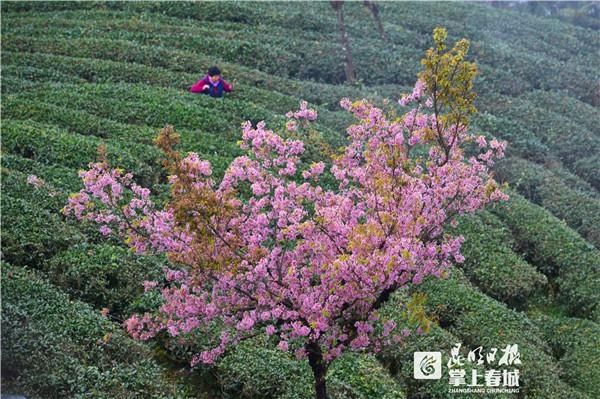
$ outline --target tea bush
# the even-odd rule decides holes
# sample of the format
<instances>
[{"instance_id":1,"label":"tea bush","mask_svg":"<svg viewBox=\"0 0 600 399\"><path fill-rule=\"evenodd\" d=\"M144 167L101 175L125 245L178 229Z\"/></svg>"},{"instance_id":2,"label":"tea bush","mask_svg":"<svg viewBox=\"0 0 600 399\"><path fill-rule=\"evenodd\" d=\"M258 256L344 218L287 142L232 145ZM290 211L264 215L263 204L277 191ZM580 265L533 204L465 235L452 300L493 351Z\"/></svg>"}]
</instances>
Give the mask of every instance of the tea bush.
<instances>
[{"instance_id":1,"label":"tea bush","mask_svg":"<svg viewBox=\"0 0 600 399\"><path fill-rule=\"evenodd\" d=\"M50 280L72 296L87 303L91 304L98 309L108 308L113 315L120 319L124 319L131 315L131 306L143 293L143 280L157 281L163 276L163 267L167 266L166 260L147 256L141 257L134 254L128 249L107 244L93 245L84 244L72 246L67 250L59 253L49 260L46 269Z\"/></svg>"},{"instance_id":2,"label":"tea bush","mask_svg":"<svg viewBox=\"0 0 600 399\"><path fill-rule=\"evenodd\" d=\"M241 121L266 119L270 128L283 126L282 114L306 99L318 109L320 139L336 147L343 142L343 130L353 120L337 105L341 97L394 100L414 82L423 49L430 47L430 31L443 20L453 39L465 36L471 40L471 55L481 71L476 81L478 115L473 124L476 129L509 142L510 159L497 165L496 172L530 200L544 207L568 225L514 193L509 203L462 221L457 230L468 238L462 248L466 261L450 280L427 282L421 287L429 295L428 310L441 322L425 335L414 334L379 357L384 369L372 357L347 355L330 371L331 398L448 398L446 379L427 385L412 378L412 350L440 350L446 353L458 341L469 347L518 342L524 362L521 396L535 398L562 397L591 398L597 389L595 369L585 367L586 356L597 356L597 325L588 320L520 313L512 308L572 314L598 321L598 249L597 208L600 184L596 113L598 52L595 32L567 24L470 3L381 3L380 12L389 42L381 42L369 11L361 4L345 4L345 15L359 79L355 85L335 84L345 80L334 14L328 3L246 3L2 2L2 98L3 128L2 179L2 259L44 270L61 289L100 308L107 306L114 317L155 307L161 302L153 295L140 295L140 280L159 272L160 261L135 259L120 247L97 243L98 231L72 224L57 212L67 194L80 188L77 170L96 158L96 145L105 143L112 164L135 170L139 180L164 194L164 175L158 161L161 154L150 145L159 128L170 122L182 136L181 151L196 151L211 161L217 180L233 157L242 153L236 145ZM144 346L129 341L116 326L87 306L69 299L37 275L16 266L2 265L3 352L16 360L10 366L10 385L34 397L187 397L198 395L250 398L267 397L296 398L311 397L310 369L261 342L249 342L227 355L217 367L195 370L196 392L180 392ZM225 102L188 94L186 88L216 62L227 79L237 78L241 82ZM191 348L164 339L154 351L172 369L186 367ZM38 175L57 191L53 198L25 183L28 174ZM395 298L382 312L402 323L402 298ZM198 346L214 337L197 337ZM111 332L107 343L102 342L106 331ZM321 143L310 143L311 151Z\"/></svg>"},{"instance_id":3,"label":"tea bush","mask_svg":"<svg viewBox=\"0 0 600 399\"><path fill-rule=\"evenodd\" d=\"M458 270L454 269L450 278L443 280L429 280L418 289L427 295L427 309L439 319L440 325L459 338L464 345L472 349L481 346L488 349L495 347L500 349L509 344L517 344L523 365L520 370L520 389L523 394L531 398L570 397L586 398L584 394L572 388L563 380L556 378L560 370L558 365L551 355L551 350L545 342L541 333L524 313L515 311L481 293L467 282Z\"/></svg>"},{"instance_id":4,"label":"tea bush","mask_svg":"<svg viewBox=\"0 0 600 399\"><path fill-rule=\"evenodd\" d=\"M39 207L26 200L14 197L4 192L0 200L3 226L1 233L2 241L2 256L6 261L18 264L28 264L38 267L55 254L69 247L70 243L80 241L84 238L78 229L67 223L53 211L49 211Z\"/></svg>"},{"instance_id":5,"label":"tea bush","mask_svg":"<svg viewBox=\"0 0 600 399\"><path fill-rule=\"evenodd\" d=\"M465 241L461 249L466 261L460 266L472 283L488 295L515 307L524 308L529 297L546 284L546 277L513 252L510 234L504 226L499 227L488 224L479 216L461 217L456 233L464 235ZM487 219L495 217L488 214Z\"/></svg>"},{"instance_id":6,"label":"tea bush","mask_svg":"<svg viewBox=\"0 0 600 399\"><path fill-rule=\"evenodd\" d=\"M600 252L584 240L575 232L542 208L529 202L517 193L511 193L511 199L505 204L498 206L492 211L509 226L524 257L550 278L554 280L558 286L558 294L560 301L567 305L571 314L597 321L600 316L598 305L600 297Z\"/></svg>"},{"instance_id":7,"label":"tea bush","mask_svg":"<svg viewBox=\"0 0 600 399\"><path fill-rule=\"evenodd\" d=\"M49 165L56 164L72 168L83 168L97 159L97 152L99 144L105 144L109 161L114 165L117 165L133 172L138 179L147 185L158 182L163 178L159 160L161 155L159 150L152 146L104 140L89 136L76 135L56 128L52 125L29 121L6 120L3 124L3 147L5 151Z\"/></svg>"},{"instance_id":8,"label":"tea bush","mask_svg":"<svg viewBox=\"0 0 600 399\"><path fill-rule=\"evenodd\" d=\"M25 268L2 263L2 309L3 391L17 390L31 397L105 398L110 397L145 398L175 398L184 396L162 367L152 360L148 349L124 335L120 328L82 302L69 300L68 296L45 281L38 275Z\"/></svg>"},{"instance_id":9,"label":"tea bush","mask_svg":"<svg viewBox=\"0 0 600 399\"><path fill-rule=\"evenodd\" d=\"M217 366L221 384L226 393L225 397L248 398L269 397L283 399L308 399L314 397L314 389L312 385L312 373L306 361L299 362L278 350L255 342L247 342L237 347L220 361ZM361 399L405 399L402 386L393 380L373 357L363 355L347 354L332 364L328 378L329 394L332 399L356 398Z\"/></svg>"},{"instance_id":10,"label":"tea bush","mask_svg":"<svg viewBox=\"0 0 600 399\"><path fill-rule=\"evenodd\" d=\"M581 391L593 397L600 390L600 371L594 366L600 359L600 325L587 320L572 318L554 317L550 315L536 314L530 317L543 333L544 339L548 342L561 366L561 378Z\"/></svg>"},{"instance_id":11,"label":"tea bush","mask_svg":"<svg viewBox=\"0 0 600 399\"><path fill-rule=\"evenodd\" d=\"M592 190L584 192L572 188L558 175L551 170L521 159L511 157L499 163L496 168L498 178L510 182L512 187L530 201L548 210L555 216L565 222L598 248L600 248L600 198L593 196Z\"/></svg>"}]
</instances>

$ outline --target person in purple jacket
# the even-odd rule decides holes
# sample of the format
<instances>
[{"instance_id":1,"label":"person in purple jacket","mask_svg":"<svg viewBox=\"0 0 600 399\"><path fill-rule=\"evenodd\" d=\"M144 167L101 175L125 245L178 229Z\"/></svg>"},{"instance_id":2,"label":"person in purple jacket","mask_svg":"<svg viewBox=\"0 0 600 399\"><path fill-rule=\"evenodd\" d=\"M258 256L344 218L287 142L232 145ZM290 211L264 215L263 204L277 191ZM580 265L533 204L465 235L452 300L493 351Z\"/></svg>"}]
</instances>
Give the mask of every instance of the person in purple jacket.
<instances>
[{"instance_id":1,"label":"person in purple jacket","mask_svg":"<svg viewBox=\"0 0 600 399\"><path fill-rule=\"evenodd\" d=\"M212 97L222 97L224 92L231 92L233 89L236 82L235 80L230 84L221 78L221 72L219 68L215 66L209 68L206 76L191 86L189 91L192 93L198 93L210 95Z\"/></svg>"}]
</instances>

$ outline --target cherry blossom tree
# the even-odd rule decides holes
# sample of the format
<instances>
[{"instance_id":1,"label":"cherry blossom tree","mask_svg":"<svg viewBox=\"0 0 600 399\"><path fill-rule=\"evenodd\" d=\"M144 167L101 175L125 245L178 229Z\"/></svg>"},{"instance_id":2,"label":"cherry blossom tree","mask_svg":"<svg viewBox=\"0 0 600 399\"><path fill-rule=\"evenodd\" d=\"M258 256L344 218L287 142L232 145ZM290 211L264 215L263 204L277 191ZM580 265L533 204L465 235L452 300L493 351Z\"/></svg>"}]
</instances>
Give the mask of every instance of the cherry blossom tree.
<instances>
[{"instance_id":1,"label":"cherry blossom tree","mask_svg":"<svg viewBox=\"0 0 600 399\"><path fill-rule=\"evenodd\" d=\"M103 234L117 234L138 254L154 251L166 254L172 267L166 271L167 287L161 287L155 282L145 282L146 290L160 289L164 302L156 314L133 315L124 325L135 338L147 340L164 330L172 336L184 336L218 323L221 330L219 342L194 356L190 364L213 363L228 347L261 333L271 338L283 352L293 352L299 359L307 358L314 375L316 399L326 399L326 376L329 365L345 351L376 351L405 335L393 320L384 320L379 311L394 292L403 287L420 283L427 276L441 277L454 262L463 262L460 249L463 238L450 236L443 230L457 215L474 212L490 202L507 198L488 171L494 159L503 156L504 143L468 133L468 116L474 112L472 87L475 65L465 60L469 43L463 39L450 49L445 48L446 31L438 27L434 32L435 47L426 52L423 69L412 93L403 96L399 103L409 110L398 118L366 101L341 100L340 105L356 117L356 122L347 129L349 144L329 161L305 165L301 160L305 145L300 140L284 139L263 124L243 124L241 146L248 154L234 159L219 183L212 178L211 164L194 153L183 155L173 149L179 137L171 127L164 128L155 143L165 152L165 166L169 173L170 199L163 208L154 203L149 189L138 186L131 175L100 160L81 174L85 188L70 198L64 212L98 223ZM304 101L298 111L288 113L288 128L299 133L318 116ZM332 189L321 184L324 173L331 173L336 183ZM470 146L473 155L465 155L465 146Z\"/></svg>"}]
</instances>

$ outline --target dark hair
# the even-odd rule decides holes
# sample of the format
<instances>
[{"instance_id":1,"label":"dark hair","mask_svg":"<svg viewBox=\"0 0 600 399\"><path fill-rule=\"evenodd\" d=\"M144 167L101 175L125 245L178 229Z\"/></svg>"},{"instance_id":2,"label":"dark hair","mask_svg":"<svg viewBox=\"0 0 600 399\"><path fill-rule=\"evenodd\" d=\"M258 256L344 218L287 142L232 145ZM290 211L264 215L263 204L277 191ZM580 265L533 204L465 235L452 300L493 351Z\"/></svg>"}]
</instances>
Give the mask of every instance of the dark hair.
<instances>
[{"instance_id":1,"label":"dark hair","mask_svg":"<svg viewBox=\"0 0 600 399\"><path fill-rule=\"evenodd\" d=\"M220 69L218 67L214 66L213 66L208 69L208 75L211 76L220 75L221 73Z\"/></svg>"}]
</instances>

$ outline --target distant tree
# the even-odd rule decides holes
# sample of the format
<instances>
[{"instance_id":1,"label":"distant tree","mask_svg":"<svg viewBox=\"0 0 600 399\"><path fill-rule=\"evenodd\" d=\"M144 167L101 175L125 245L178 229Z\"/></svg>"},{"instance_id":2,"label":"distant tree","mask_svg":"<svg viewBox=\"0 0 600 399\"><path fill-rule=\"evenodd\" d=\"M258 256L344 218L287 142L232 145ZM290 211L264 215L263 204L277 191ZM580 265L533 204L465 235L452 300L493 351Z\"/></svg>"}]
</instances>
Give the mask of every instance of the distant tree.
<instances>
[{"instance_id":1,"label":"distant tree","mask_svg":"<svg viewBox=\"0 0 600 399\"><path fill-rule=\"evenodd\" d=\"M381 38L382 39L387 42L388 40L387 34L385 32L382 21L379 14L379 9L378 5L371 1L367 0L365 0L363 3L371 12L376 23L379 34Z\"/></svg>"},{"instance_id":2,"label":"distant tree","mask_svg":"<svg viewBox=\"0 0 600 399\"><path fill-rule=\"evenodd\" d=\"M339 41L345 58L344 66L346 79L349 83L354 83L356 80L356 75L354 70L352 50L345 26L343 10L344 1L331 0L330 3L336 14L339 37Z\"/></svg>"},{"instance_id":3,"label":"distant tree","mask_svg":"<svg viewBox=\"0 0 600 399\"><path fill-rule=\"evenodd\" d=\"M354 68L353 55L349 38L345 26L343 9L344 1L332 0L329 2L336 14L339 37L339 41L345 58L344 65L346 80L351 83L356 82L357 78ZM388 41L379 13L379 8L374 2L367 0L363 1L363 3L369 10L372 14L376 24L380 36L384 41Z\"/></svg>"},{"instance_id":4,"label":"distant tree","mask_svg":"<svg viewBox=\"0 0 600 399\"><path fill-rule=\"evenodd\" d=\"M444 231L457 215L476 211L492 201L506 198L488 171L495 158L503 155L504 144L468 133L469 116L474 112L472 82L477 68L465 59L470 44L463 39L450 49L445 48L446 30L437 27L434 32L435 46L427 51L420 76L412 93L401 97L401 106L415 105L401 117L388 115L365 100L353 102L343 98L341 106L356 116L358 122L348 127L349 143L332 161L331 172L339 186L333 191L319 184L326 165L322 161L301 169L300 157L304 149L302 141L283 138L261 124L244 124L241 145L249 154L235 158L218 185L211 177L211 165L192 152L184 156L173 149L179 138L171 127L164 128L155 143L165 152L171 190L169 203L160 208L151 200L150 191L136 184L131 174L110 167L105 159L91 165L90 169L81 173L85 188L70 198L64 212L99 223L102 234L117 233L136 253L165 252L174 268L166 271L167 286L157 287L158 282L144 282L147 289L161 288L164 304L156 314L134 315L124 325L135 338L146 340L163 331L183 339L193 339L194 333L217 329L221 332L213 347L194 356L191 364L214 362L228 347L258 334L270 337L281 351L293 351L298 358L307 358L314 375L316 399L327 399L326 376L330 363L347 350L377 352L383 345L401 341L410 331L400 331L395 321L385 319L379 311L395 291L412 284L418 284L427 276L443 277L453 262L463 262L460 252L462 237L453 237ZM287 113L289 130L301 129L317 118L317 113L302 102L299 111ZM464 146L471 145L469 160L465 160Z\"/></svg>"}]
</instances>

